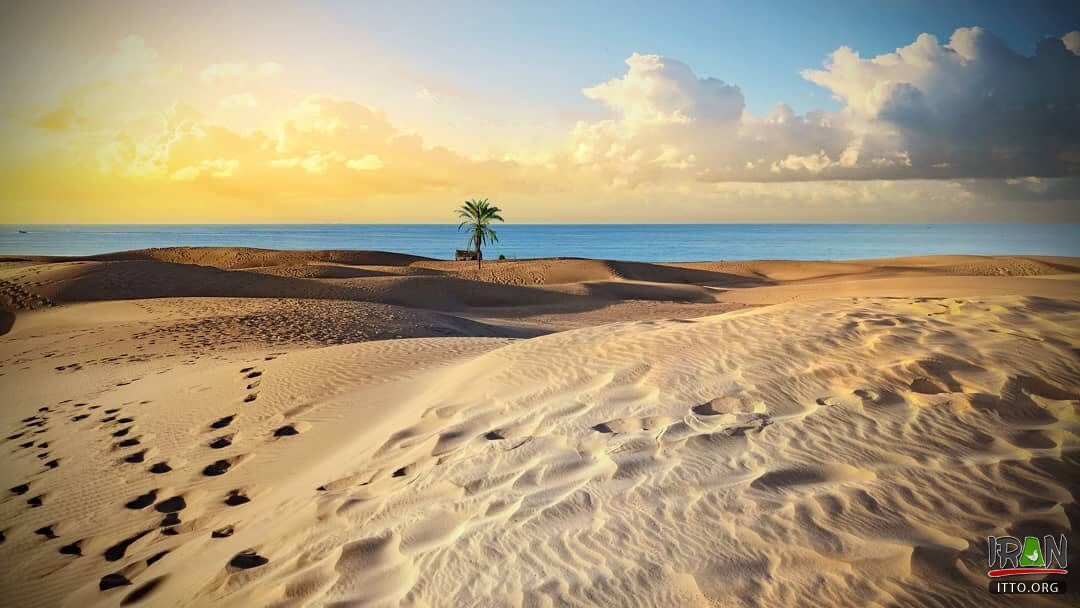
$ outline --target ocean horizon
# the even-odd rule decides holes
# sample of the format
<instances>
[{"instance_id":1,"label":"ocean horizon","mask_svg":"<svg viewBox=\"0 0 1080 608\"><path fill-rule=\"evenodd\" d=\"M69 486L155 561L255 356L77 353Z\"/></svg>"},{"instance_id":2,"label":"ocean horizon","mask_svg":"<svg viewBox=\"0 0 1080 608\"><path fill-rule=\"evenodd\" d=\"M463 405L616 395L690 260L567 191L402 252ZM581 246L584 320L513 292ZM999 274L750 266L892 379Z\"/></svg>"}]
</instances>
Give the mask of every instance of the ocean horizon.
<instances>
[{"instance_id":1,"label":"ocean horizon","mask_svg":"<svg viewBox=\"0 0 1080 608\"><path fill-rule=\"evenodd\" d=\"M495 226L501 241L484 248L487 260L503 255L510 259L569 257L672 262L751 259L832 260L944 254L1080 256L1080 224L511 224ZM390 251L440 259L452 259L455 249L468 248L467 237L452 224L93 224L7 225L0 225L0 255L37 255L80 256L154 247L199 246L236 246L275 249L345 249Z\"/></svg>"}]
</instances>

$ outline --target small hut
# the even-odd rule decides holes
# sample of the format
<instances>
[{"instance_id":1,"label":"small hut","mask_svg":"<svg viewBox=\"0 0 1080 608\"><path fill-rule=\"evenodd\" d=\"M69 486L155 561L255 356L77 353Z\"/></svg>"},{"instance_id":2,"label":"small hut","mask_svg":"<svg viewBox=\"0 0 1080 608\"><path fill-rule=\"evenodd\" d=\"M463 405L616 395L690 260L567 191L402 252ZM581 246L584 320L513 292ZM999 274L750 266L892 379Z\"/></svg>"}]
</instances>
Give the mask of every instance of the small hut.
<instances>
[{"instance_id":1,"label":"small hut","mask_svg":"<svg viewBox=\"0 0 1080 608\"><path fill-rule=\"evenodd\" d=\"M473 250L462 250L458 249L455 253L455 261L474 261L478 259L478 255L477 251Z\"/></svg>"}]
</instances>

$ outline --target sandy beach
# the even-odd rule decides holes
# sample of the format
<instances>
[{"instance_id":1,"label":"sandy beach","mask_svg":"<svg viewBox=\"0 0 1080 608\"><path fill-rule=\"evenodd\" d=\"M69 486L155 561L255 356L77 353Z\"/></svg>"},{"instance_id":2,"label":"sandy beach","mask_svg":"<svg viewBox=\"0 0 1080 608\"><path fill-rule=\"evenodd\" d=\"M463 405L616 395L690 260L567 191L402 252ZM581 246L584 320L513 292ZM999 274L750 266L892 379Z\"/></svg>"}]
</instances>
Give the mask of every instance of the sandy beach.
<instances>
[{"instance_id":1,"label":"sandy beach","mask_svg":"<svg viewBox=\"0 0 1080 608\"><path fill-rule=\"evenodd\" d=\"M987 594L987 536L1073 534L1080 521L1080 258L948 256L833 262L745 261L665 264L579 259L450 262L383 252L174 247L77 258L0 257L0 366L2 453L0 512L0 604L8 606L543 606L1012 605L1015 598ZM1070 605L1069 594L1022 598L1032 605Z\"/></svg>"}]
</instances>

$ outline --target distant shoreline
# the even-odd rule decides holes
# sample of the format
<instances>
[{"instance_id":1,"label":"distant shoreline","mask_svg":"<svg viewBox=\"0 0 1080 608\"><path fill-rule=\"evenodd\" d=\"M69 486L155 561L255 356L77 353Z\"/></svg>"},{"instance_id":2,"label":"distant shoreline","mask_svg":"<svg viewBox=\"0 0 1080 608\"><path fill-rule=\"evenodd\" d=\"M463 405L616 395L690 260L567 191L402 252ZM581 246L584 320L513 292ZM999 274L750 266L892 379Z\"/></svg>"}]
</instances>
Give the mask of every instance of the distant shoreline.
<instances>
[{"instance_id":1,"label":"distant shoreline","mask_svg":"<svg viewBox=\"0 0 1080 608\"><path fill-rule=\"evenodd\" d=\"M0 263L23 262L55 263L59 262L155 260L174 257L175 252L201 252L211 257L219 253L246 254L254 258L261 256L279 256L309 262L332 261L336 258L350 258L363 261L353 262L361 265L378 264L375 260L392 261L396 264L406 264L412 262L434 262L476 266L476 261L455 261L451 259L422 256L399 251L358 249L286 249L262 247L230 246L194 247L158 247L111 251L97 254L73 255L0 254ZM1029 254L1010 252L987 254L941 253L921 255L841 259L813 259L779 258L674 260L646 260L575 256L551 256L504 259L484 257L483 266L513 263L571 262L634 263L668 265L782 263L797 264L864 263L886 265L913 262L920 266L930 262L953 258L962 259L1028 258L1034 260L1050 261L1059 260L1080 263L1080 256ZM210 267L219 263L209 263Z\"/></svg>"},{"instance_id":2,"label":"distant shoreline","mask_svg":"<svg viewBox=\"0 0 1080 608\"><path fill-rule=\"evenodd\" d=\"M751 260L757 259L850 260L942 254L1080 256L1080 225L1072 224L517 224L498 225L499 242L485 248L485 259L526 259L560 257L654 261ZM315 250L348 249L396 251L434 259L452 259L455 250L468 247L466 235L450 224L264 224L170 225L130 224L126 225L7 225L0 227L0 255L36 255L81 256L159 247L204 246L269 247L285 250Z\"/></svg>"}]
</instances>

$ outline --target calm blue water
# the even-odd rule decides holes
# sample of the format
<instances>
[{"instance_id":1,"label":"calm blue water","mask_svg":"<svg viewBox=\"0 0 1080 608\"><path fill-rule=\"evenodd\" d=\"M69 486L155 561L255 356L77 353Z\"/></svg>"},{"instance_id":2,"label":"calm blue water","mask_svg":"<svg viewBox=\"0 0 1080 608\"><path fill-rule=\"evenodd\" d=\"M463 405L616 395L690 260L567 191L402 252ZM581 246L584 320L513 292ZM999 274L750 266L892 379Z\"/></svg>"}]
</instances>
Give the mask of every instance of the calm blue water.
<instances>
[{"instance_id":1,"label":"calm blue water","mask_svg":"<svg viewBox=\"0 0 1080 608\"><path fill-rule=\"evenodd\" d=\"M504 254L509 258L550 257L584 257L652 261L686 261L746 259L848 259L945 253L964 254L1032 254L1080 256L1080 224L868 225L814 225L799 224L605 225L509 225L497 227L501 242L484 250L488 259ZM466 235L456 232L456 225L410 225L336 224L326 225L0 225L0 255L83 255L164 246L245 246L279 249L355 249L395 251L436 258L452 258L455 248L466 248Z\"/></svg>"}]
</instances>

